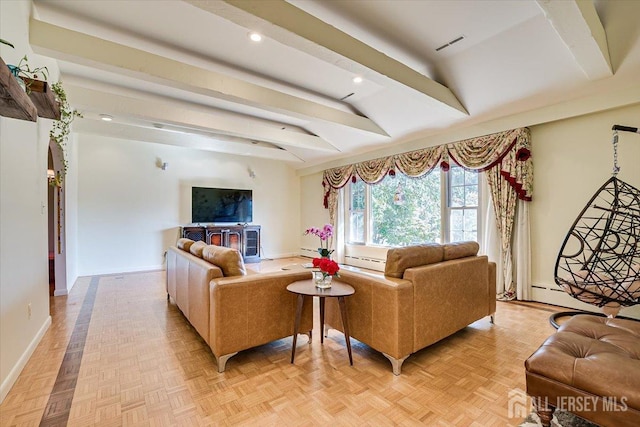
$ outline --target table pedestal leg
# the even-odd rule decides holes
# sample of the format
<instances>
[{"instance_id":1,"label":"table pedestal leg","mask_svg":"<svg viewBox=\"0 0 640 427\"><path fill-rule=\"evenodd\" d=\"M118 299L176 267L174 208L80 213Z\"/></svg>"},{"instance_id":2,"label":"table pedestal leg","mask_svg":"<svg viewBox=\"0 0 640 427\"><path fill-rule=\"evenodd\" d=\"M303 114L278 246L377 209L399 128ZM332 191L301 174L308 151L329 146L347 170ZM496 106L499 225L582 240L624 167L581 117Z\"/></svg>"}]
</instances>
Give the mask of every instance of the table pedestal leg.
<instances>
[{"instance_id":1,"label":"table pedestal leg","mask_svg":"<svg viewBox=\"0 0 640 427\"><path fill-rule=\"evenodd\" d=\"M304 295L298 295L296 313L295 321L294 326L293 343L292 347L291 362L293 365L295 354L297 341L297 337L299 330L304 299Z\"/></svg>"},{"instance_id":2,"label":"table pedestal leg","mask_svg":"<svg viewBox=\"0 0 640 427\"><path fill-rule=\"evenodd\" d=\"M338 297L338 300L341 314L341 318L343 325L344 332L346 344L348 351L350 365L353 365L351 345L350 342L350 337L348 323L346 306L345 302L344 297Z\"/></svg>"},{"instance_id":3,"label":"table pedestal leg","mask_svg":"<svg viewBox=\"0 0 640 427\"><path fill-rule=\"evenodd\" d=\"M324 335L323 331L324 329L325 308L325 297L319 297L320 318L320 323L321 339L321 343L323 343Z\"/></svg>"}]
</instances>

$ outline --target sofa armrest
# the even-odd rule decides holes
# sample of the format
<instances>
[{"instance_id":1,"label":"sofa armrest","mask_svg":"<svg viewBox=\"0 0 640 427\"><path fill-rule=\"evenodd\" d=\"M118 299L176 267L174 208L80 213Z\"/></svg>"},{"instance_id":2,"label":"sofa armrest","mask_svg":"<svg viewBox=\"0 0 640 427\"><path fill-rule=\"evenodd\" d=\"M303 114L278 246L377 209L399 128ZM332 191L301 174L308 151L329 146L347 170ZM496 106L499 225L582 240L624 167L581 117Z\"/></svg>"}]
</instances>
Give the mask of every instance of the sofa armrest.
<instances>
[{"instance_id":1,"label":"sofa armrest","mask_svg":"<svg viewBox=\"0 0 640 427\"><path fill-rule=\"evenodd\" d=\"M210 346L214 355L219 357L260 345L292 335L293 333L297 299L296 295L286 290L287 286L295 281L311 279L310 271L290 270L288 271L215 279L210 282ZM312 331L312 299L306 297L301 320L300 331Z\"/></svg>"},{"instance_id":2,"label":"sofa armrest","mask_svg":"<svg viewBox=\"0 0 640 427\"><path fill-rule=\"evenodd\" d=\"M495 262L488 262L488 285L489 289L488 289L490 301L489 311L493 314L496 312L496 301L497 293L496 289L497 275L497 267Z\"/></svg>"}]
</instances>

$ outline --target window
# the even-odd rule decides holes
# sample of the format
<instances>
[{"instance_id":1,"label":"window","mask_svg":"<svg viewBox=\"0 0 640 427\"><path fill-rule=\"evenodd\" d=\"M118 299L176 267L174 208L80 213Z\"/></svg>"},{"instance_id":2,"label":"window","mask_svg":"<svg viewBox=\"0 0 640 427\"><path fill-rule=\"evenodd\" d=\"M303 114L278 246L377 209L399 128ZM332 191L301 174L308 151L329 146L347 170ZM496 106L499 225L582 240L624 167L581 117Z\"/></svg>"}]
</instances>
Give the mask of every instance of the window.
<instances>
[{"instance_id":1,"label":"window","mask_svg":"<svg viewBox=\"0 0 640 427\"><path fill-rule=\"evenodd\" d=\"M478 205L479 201L478 184L478 173L469 171L457 166L452 166L449 171L448 190L448 214L449 236L448 241L452 242L457 241L478 240Z\"/></svg>"},{"instance_id":2,"label":"window","mask_svg":"<svg viewBox=\"0 0 640 427\"><path fill-rule=\"evenodd\" d=\"M363 181L359 180L355 183L350 183L350 219L348 228L349 230L349 242L356 243L365 243L365 205L366 207L365 198L366 185Z\"/></svg>"},{"instance_id":3,"label":"window","mask_svg":"<svg viewBox=\"0 0 640 427\"><path fill-rule=\"evenodd\" d=\"M448 173L444 173L437 169L428 174L418 178L411 178L399 173L394 177L388 176L376 185L368 185L359 180L347 186L348 213L348 243L378 246L403 246L431 242L444 242L466 240L478 240L478 174L453 165Z\"/></svg>"}]
</instances>

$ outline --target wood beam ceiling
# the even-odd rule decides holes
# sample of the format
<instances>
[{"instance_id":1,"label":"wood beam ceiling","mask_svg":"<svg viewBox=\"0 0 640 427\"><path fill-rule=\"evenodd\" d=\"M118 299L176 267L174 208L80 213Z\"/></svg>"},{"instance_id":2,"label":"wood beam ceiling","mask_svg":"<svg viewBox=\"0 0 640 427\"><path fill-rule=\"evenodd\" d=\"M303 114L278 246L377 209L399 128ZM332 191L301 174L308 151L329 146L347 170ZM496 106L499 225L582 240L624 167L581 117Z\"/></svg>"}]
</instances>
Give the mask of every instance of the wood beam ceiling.
<instances>
[{"instance_id":1,"label":"wood beam ceiling","mask_svg":"<svg viewBox=\"0 0 640 427\"><path fill-rule=\"evenodd\" d=\"M265 27L264 22L270 24L266 35L284 44L314 56L334 65L353 72L363 72L371 79L385 85L394 84L409 88L425 96L425 98L441 107L449 108L466 115L467 111L450 89L349 35L283 0L226 0L222 2L214 2L206 0L184 0L196 7L222 17L247 28L255 27L259 20Z\"/></svg>"},{"instance_id":2,"label":"wood beam ceiling","mask_svg":"<svg viewBox=\"0 0 640 427\"><path fill-rule=\"evenodd\" d=\"M327 141L317 136L281 128L277 126L264 124L256 121L247 126L246 119L225 117L221 119L214 114L204 111L198 111L172 102L155 99L144 99L138 96L134 97L119 95L73 85L68 83L65 88L68 95L78 107L89 107L95 111L111 114L115 116L125 116L137 118L152 123L156 122L173 125L205 132L267 142L281 146L288 146L319 151L335 152L339 151Z\"/></svg>"},{"instance_id":3,"label":"wood beam ceiling","mask_svg":"<svg viewBox=\"0 0 640 427\"><path fill-rule=\"evenodd\" d=\"M371 133L388 136L386 132L369 118L251 83L212 71L177 61L134 48L37 20L32 18L30 22L30 43L36 52L61 60L92 67L158 83L171 87L262 109L308 120L319 120Z\"/></svg>"},{"instance_id":4,"label":"wood beam ceiling","mask_svg":"<svg viewBox=\"0 0 640 427\"><path fill-rule=\"evenodd\" d=\"M538 5L544 12L546 17L588 78L594 80L612 76L613 72L604 28L598 16L592 0L566 0L562 1L544 0L537 0Z\"/></svg>"}]
</instances>

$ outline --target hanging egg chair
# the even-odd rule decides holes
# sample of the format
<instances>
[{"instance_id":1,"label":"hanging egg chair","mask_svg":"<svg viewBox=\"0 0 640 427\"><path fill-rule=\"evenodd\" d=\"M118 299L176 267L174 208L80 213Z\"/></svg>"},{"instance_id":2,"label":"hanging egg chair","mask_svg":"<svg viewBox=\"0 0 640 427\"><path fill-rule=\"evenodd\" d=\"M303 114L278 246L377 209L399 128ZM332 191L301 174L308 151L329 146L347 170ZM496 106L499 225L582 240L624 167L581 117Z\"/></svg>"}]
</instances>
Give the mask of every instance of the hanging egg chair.
<instances>
[{"instance_id":1,"label":"hanging egg chair","mask_svg":"<svg viewBox=\"0 0 640 427\"><path fill-rule=\"evenodd\" d=\"M561 247L555 266L555 283L573 297L583 302L600 307L608 317L615 317L622 307L640 304L640 190L618 179L617 151L618 131L624 131L640 133L637 128L633 128L616 125L613 128L614 163L613 176L600 187L581 212L568 232ZM554 315L550 323L557 327Z\"/></svg>"}]
</instances>

